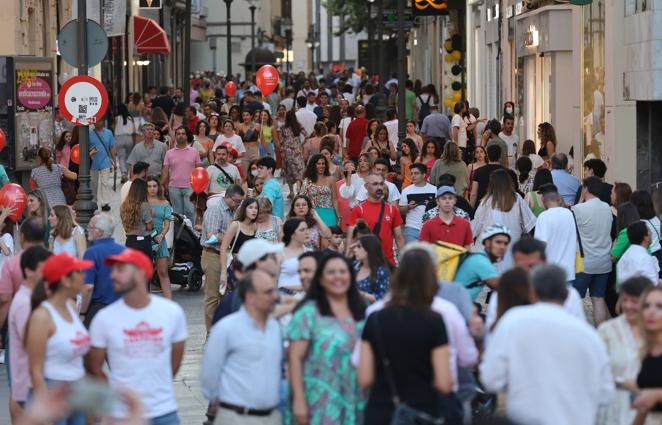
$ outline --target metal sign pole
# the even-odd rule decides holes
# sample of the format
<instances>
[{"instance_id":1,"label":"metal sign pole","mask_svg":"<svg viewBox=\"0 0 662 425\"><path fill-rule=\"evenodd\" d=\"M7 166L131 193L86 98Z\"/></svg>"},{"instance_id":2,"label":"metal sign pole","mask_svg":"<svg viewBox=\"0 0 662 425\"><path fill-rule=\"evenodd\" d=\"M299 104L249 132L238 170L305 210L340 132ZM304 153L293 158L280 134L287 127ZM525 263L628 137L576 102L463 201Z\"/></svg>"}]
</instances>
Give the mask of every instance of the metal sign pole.
<instances>
[{"instance_id":1,"label":"metal sign pole","mask_svg":"<svg viewBox=\"0 0 662 425\"><path fill-rule=\"evenodd\" d=\"M406 92L405 83L407 79L406 64L405 20L405 2L401 0L397 2L397 18L398 22L397 33L397 70L399 82L398 87L398 138L401 143L405 139L406 133L406 97Z\"/></svg>"},{"instance_id":2,"label":"metal sign pole","mask_svg":"<svg viewBox=\"0 0 662 425\"><path fill-rule=\"evenodd\" d=\"M90 185L90 171L89 144L89 130L87 125L77 127L80 149L80 160L78 177L79 187L75 204L76 216L77 222L86 229L88 224L96 209L96 204L93 200L92 191ZM78 48L78 75L88 75L87 46L87 31L86 0L78 0L77 38Z\"/></svg>"}]
</instances>

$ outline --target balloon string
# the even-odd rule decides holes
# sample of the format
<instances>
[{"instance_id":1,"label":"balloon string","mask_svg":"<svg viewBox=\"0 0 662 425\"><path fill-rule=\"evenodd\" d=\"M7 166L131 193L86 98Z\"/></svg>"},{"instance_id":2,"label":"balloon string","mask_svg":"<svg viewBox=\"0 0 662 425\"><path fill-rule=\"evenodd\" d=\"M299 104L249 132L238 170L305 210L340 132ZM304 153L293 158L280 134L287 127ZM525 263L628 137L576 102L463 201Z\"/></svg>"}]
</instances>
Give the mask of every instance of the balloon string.
<instances>
[{"instance_id":1,"label":"balloon string","mask_svg":"<svg viewBox=\"0 0 662 425\"><path fill-rule=\"evenodd\" d=\"M199 202L199 198L200 192L196 193L196 203L195 208L194 227L197 223L198 211Z\"/></svg>"}]
</instances>

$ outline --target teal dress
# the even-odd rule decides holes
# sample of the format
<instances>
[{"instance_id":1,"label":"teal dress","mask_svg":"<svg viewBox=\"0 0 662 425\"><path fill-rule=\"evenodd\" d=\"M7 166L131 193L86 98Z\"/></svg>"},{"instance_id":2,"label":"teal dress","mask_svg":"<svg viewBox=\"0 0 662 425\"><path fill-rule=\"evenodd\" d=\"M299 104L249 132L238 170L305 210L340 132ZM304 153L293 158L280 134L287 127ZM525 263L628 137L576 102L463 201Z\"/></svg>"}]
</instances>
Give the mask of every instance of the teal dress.
<instances>
[{"instance_id":1,"label":"teal dress","mask_svg":"<svg viewBox=\"0 0 662 425\"><path fill-rule=\"evenodd\" d=\"M351 319L339 320L331 316L321 316L314 302L309 301L296 311L286 330L286 338L291 341L305 340L309 343L308 354L304 361L303 374L306 401L308 405L311 425L353 425L363 423L363 413L368 395L358 386L356 369L350 363L353 348L361 333L365 321L356 322ZM297 423L290 409L286 417L286 423Z\"/></svg>"},{"instance_id":2,"label":"teal dress","mask_svg":"<svg viewBox=\"0 0 662 425\"><path fill-rule=\"evenodd\" d=\"M153 213L153 224L155 233L159 233L163 230L165 221L172 221L172 216L173 210L170 204L156 205L150 205ZM169 252L168 247L164 236L158 248L154 250L156 258L169 258Z\"/></svg>"}]
</instances>

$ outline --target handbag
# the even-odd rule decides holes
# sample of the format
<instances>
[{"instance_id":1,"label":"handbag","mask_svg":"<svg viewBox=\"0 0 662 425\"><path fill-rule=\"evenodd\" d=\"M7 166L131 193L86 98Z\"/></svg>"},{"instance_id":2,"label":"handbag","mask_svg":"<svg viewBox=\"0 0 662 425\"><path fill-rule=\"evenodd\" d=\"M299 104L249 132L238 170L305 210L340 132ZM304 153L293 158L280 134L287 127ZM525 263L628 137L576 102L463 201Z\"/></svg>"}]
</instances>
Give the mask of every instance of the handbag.
<instances>
[{"instance_id":1,"label":"handbag","mask_svg":"<svg viewBox=\"0 0 662 425\"><path fill-rule=\"evenodd\" d=\"M228 288L229 287L233 287L233 278L234 274L233 271L232 266L234 259L232 252L236 245L240 231L240 223L239 225L231 246L226 254L226 269L228 272L227 285L219 288L219 293L224 296Z\"/></svg>"},{"instance_id":2,"label":"handbag","mask_svg":"<svg viewBox=\"0 0 662 425\"><path fill-rule=\"evenodd\" d=\"M574 222L576 231L578 245L578 249L575 256L575 273L583 273L585 269L584 256L584 252L580 234L575 216L574 211L571 210L573 217Z\"/></svg>"},{"instance_id":3,"label":"handbag","mask_svg":"<svg viewBox=\"0 0 662 425\"><path fill-rule=\"evenodd\" d=\"M390 366L390 362L386 354L383 343L379 323L379 312L375 312L375 317L376 337L378 346L383 353L382 359L381 359L395 409L391 418L390 425L444 425L444 418L436 418L401 401L397 390Z\"/></svg>"}]
</instances>

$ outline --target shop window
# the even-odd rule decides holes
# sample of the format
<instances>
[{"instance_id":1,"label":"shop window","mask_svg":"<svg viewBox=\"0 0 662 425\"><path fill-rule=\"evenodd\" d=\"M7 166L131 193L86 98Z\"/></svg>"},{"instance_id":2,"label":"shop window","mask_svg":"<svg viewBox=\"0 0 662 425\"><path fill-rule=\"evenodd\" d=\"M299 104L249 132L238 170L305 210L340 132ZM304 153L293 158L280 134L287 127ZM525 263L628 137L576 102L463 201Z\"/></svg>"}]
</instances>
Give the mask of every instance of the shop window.
<instances>
[{"instance_id":1,"label":"shop window","mask_svg":"<svg viewBox=\"0 0 662 425\"><path fill-rule=\"evenodd\" d=\"M581 104L582 118L582 149L581 156L577 156L575 159L585 160L589 155L593 157L603 159L606 163L609 158L605 144L606 127L605 129L605 51L604 47L605 37L605 9L603 1L598 1L582 7L583 33L582 58L582 100Z\"/></svg>"}]
</instances>

